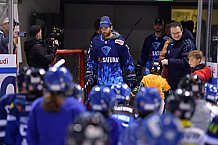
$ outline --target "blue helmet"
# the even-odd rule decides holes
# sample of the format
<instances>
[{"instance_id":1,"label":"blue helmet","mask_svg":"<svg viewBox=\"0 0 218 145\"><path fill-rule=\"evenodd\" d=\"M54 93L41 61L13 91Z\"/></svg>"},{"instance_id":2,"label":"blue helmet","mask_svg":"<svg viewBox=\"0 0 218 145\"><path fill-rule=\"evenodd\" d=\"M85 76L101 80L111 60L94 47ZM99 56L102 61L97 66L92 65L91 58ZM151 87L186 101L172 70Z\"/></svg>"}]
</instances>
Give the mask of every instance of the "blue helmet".
<instances>
[{"instance_id":1,"label":"blue helmet","mask_svg":"<svg viewBox=\"0 0 218 145\"><path fill-rule=\"evenodd\" d=\"M115 92L116 96L116 102L119 104L128 104L130 100L130 96L131 90L127 84L125 83L120 83L116 84L113 84L111 87L111 89Z\"/></svg>"},{"instance_id":2,"label":"blue helmet","mask_svg":"<svg viewBox=\"0 0 218 145\"><path fill-rule=\"evenodd\" d=\"M218 91L217 86L211 84L207 84L206 86L205 84L205 99L209 102L217 104L218 102Z\"/></svg>"},{"instance_id":3,"label":"blue helmet","mask_svg":"<svg viewBox=\"0 0 218 145\"><path fill-rule=\"evenodd\" d=\"M152 114L145 119L143 121L140 128L139 127L139 132L142 134L140 138L142 141L149 145L177 145L181 138L182 138L183 132L183 128L181 124L179 119L168 113L164 114L154 113L156 114Z\"/></svg>"},{"instance_id":4,"label":"blue helmet","mask_svg":"<svg viewBox=\"0 0 218 145\"><path fill-rule=\"evenodd\" d=\"M42 92L44 88L44 76L46 72L44 69L40 68L30 67L26 72L25 76L25 80L24 83L23 83L26 88L27 91L30 92L42 93Z\"/></svg>"},{"instance_id":5,"label":"blue helmet","mask_svg":"<svg viewBox=\"0 0 218 145\"><path fill-rule=\"evenodd\" d=\"M137 94L136 93L135 100L135 107L136 107L138 111L158 111L160 108L161 101L161 97L159 91L155 88L151 88L141 87Z\"/></svg>"},{"instance_id":6,"label":"blue helmet","mask_svg":"<svg viewBox=\"0 0 218 145\"><path fill-rule=\"evenodd\" d=\"M107 112L110 110L112 110L115 104L115 100L116 100L114 91L112 91L109 87L101 86L96 86L92 88L89 94L90 102L90 109L94 111Z\"/></svg>"},{"instance_id":7,"label":"blue helmet","mask_svg":"<svg viewBox=\"0 0 218 145\"><path fill-rule=\"evenodd\" d=\"M72 87L73 79L73 78L69 70L65 67L50 67L45 76L45 82L46 88L48 92L63 92L67 91Z\"/></svg>"},{"instance_id":8,"label":"blue helmet","mask_svg":"<svg viewBox=\"0 0 218 145\"><path fill-rule=\"evenodd\" d=\"M78 84L74 83L73 85L73 89L72 96L81 102L82 101L83 93L82 87Z\"/></svg>"}]
</instances>

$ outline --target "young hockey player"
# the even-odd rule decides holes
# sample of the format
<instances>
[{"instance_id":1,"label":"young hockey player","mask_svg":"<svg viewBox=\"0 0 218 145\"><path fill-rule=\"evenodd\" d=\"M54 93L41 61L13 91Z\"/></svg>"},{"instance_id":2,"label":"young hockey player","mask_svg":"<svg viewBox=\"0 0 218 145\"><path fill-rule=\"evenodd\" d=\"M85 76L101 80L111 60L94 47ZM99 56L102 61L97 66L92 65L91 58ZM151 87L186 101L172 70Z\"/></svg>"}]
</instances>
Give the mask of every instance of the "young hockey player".
<instances>
[{"instance_id":1,"label":"young hockey player","mask_svg":"<svg viewBox=\"0 0 218 145\"><path fill-rule=\"evenodd\" d=\"M114 97L116 96L114 91L113 91L108 87L100 86L97 86L93 87L89 94L90 102L90 110L92 111L96 111L102 113L105 118L107 123L109 124L111 129L109 133L110 143L110 145L117 145L119 137L123 129L123 128L120 121L112 116L112 111L114 107L116 98Z\"/></svg>"},{"instance_id":2,"label":"young hockey player","mask_svg":"<svg viewBox=\"0 0 218 145\"><path fill-rule=\"evenodd\" d=\"M155 113L148 116L148 117L143 120L142 124L139 129L140 134L139 143L139 144L148 145L179 145L179 142L181 138L183 135L183 129L181 124L178 118L172 115L167 113L163 114L157 113Z\"/></svg>"},{"instance_id":3,"label":"young hockey player","mask_svg":"<svg viewBox=\"0 0 218 145\"><path fill-rule=\"evenodd\" d=\"M140 83L140 85L134 88L132 92L132 96L134 96L142 86L147 87L153 87L157 88L161 96L162 100L161 109L160 109L162 113L164 110L164 106L165 94L163 94L169 92L170 88L170 87L165 78L163 78L160 76L161 72L161 67L159 62L152 62L150 69L150 74L143 76L143 78Z\"/></svg>"},{"instance_id":4,"label":"young hockey player","mask_svg":"<svg viewBox=\"0 0 218 145\"><path fill-rule=\"evenodd\" d=\"M184 128L184 135L181 140L180 143L180 145L194 144L195 145L204 145L204 131L192 125L191 121L190 121L194 113L196 104L192 92L180 89L177 89L174 94L174 95L169 96L167 100L167 111L171 112L174 115L179 118Z\"/></svg>"},{"instance_id":5,"label":"young hockey player","mask_svg":"<svg viewBox=\"0 0 218 145\"><path fill-rule=\"evenodd\" d=\"M210 84L206 83L208 84L205 84L205 98L207 102L206 105L209 109L211 112L211 121L214 117L214 116L218 115L218 105L217 107L218 103L218 90L217 86Z\"/></svg>"},{"instance_id":6,"label":"young hockey player","mask_svg":"<svg viewBox=\"0 0 218 145\"><path fill-rule=\"evenodd\" d=\"M135 101L134 106L137 110L139 115L137 119L127 128L124 131L120 136L119 141L119 145L135 145L139 144L137 143L139 138L139 133L138 131L143 119L145 118L150 114L154 112L159 112L160 107L161 103L161 98L159 93L157 89L155 88L149 88L141 87L141 88L138 92L135 97Z\"/></svg>"},{"instance_id":7,"label":"young hockey player","mask_svg":"<svg viewBox=\"0 0 218 145\"><path fill-rule=\"evenodd\" d=\"M7 122L7 117L9 105L13 102L15 97L16 97L16 94L8 94L6 95L2 97L1 96L0 103L0 144L4 144L5 136L6 132L5 134L5 129ZM25 67L24 68L18 71L17 74L16 80L17 82L18 91L17 95L26 95L27 92L25 87L22 85L23 83L26 72L26 70L29 68Z\"/></svg>"},{"instance_id":8,"label":"young hockey player","mask_svg":"<svg viewBox=\"0 0 218 145\"><path fill-rule=\"evenodd\" d=\"M34 101L31 107L32 107L29 117L27 133L27 143L30 145L65 145L65 139L67 135L67 129L70 123L74 121L76 117L80 115L81 113L85 112L85 108L82 104L72 97L65 97L65 93L72 85L72 80L73 82L72 76L69 70L64 67L51 67L46 73L44 78L45 88L45 93L44 91L43 96Z\"/></svg>"},{"instance_id":9,"label":"young hockey player","mask_svg":"<svg viewBox=\"0 0 218 145\"><path fill-rule=\"evenodd\" d=\"M204 132L207 128L208 124L210 120L211 113L209 109L207 108L206 103L207 103L205 99L204 98L204 84L202 80L196 75L192 75L188 74L179 82L178 87L178 88L192 93L192 95L195 99L196 105L195 111L191 119L191 121L194 125L194 126L203 130Z\"/></svg>"},{"instance_id":10,"label":"young hockey player","mask_svg":"<svg viewBox=\"0 0 218 145\"><path fill-rule=\"evenodd\" d=\"M87 62L86 80L89 84L93 84L95 80L95 76L96 77L98 86L99 85L110 86L117 83L121 82L122 83L124 81L123 76L122 68L124 67L126 68L127 78L127 83L131 88L135 86L137 81L136 80L136 76L135 74L133 61L129 52L129 48L124 39L120 34L114 31L113 30L112 22L108 16L103 16L100 20L100 26L101 34L96 37L93 38L90 46L88 54L89 54Z\"/></svg>"},{"instance_id":11,"label":"young hockey player","mask_svg":"<svg viewBox=\"0 0 218 145\"><path fill-rule=\"evenodd\" d=\"M32 67L26 71L24 78L24 82L23 80L22 85L26 89L27 93L25 95L23 94L14 94L16 95L13 101L9 104L8 103L7 114L7 119L5 143L7 145L20 145L27 144L26 137L27 131L26 133L27 128L27 124L29 117L29 113L31 109L31 105L34 100L42 95L42 92L44 87L44 83L43 79L45 74L45 71L46 70Z\"/></svg>"},{"instance_id":12,"label":"young hockey player","mask_svg":"<svg viewBox=\"0 0 218 145\"><path fill-rule=\"evenodd\" d=\"M108 145L109 143L109 126L106 122L104 118L100 113L87 112L82 114L75 120L75 122L70 125L68 129L68 135L67 139L68 141L68 145Z\"/></svg>"},{"instance_id":13,"label":"young hockey player","mask_svg":"<svg viewBox=\"0 0 218 145\"><path fill-rule=\"evenodd\" d=\"M113 116L122 122L123 127L128 127L136 118L138 116L136 111L134 107L129 105L131 89L129 88L127 84L123 83L119 83L111 86L111 89L115 92L116 96L116 105L114 107L113 112Z\"/></svg>"}]
</instances>

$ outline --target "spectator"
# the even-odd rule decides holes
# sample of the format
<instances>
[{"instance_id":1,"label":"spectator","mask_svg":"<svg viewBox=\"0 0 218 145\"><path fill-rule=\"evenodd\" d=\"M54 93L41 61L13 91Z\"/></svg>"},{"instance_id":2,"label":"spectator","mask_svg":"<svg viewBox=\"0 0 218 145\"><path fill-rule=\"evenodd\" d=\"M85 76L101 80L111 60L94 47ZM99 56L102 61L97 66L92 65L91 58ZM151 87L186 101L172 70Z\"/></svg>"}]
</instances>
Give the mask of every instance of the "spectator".
<instances>
[{"instance_id":1,"label":"spectator","mask_svg":"<svg viewBox=\"0 0 218 145\"><path fill-rule=\"evenodd\" d=\"M3 28L1 29L0 30L0 54L8 54L9 52L8 48L9 38L9 19L7 16L0 25ZM16 28L14 27L19 25L19 23L14 20L13 25L14 26L13 29ZM18 37L17 32L14 32L14 33L13 37L16 38ZM16 49L16 45L14 44L13 54L14 52L15 54Z\"/></svg>"},{"instance_id":2,"label":"spectator","mask_svg":"<svg viewBox=\"0 0 218 145\"><path fill-rule=\"evenodd\" d=\"M30 38L29 40L25 42L24 49L26 53L27 63L29 66L30 67L43 68L46 70L48 69L50 64L52 64L52 63L55 58L56 48L54 43L52 42L53 43L49 46L52 48L50 48L43 43L42 38L42 32L40 26L36 25L32 25L29 32Z\"/></svg>"},{"instance_id":3,"label":"spectator","mask_svg":"<svg viewBox=\"0 0 218 145\"><path fill-rule=\"evenodd\" d=\"M174 22L170 24L171 28L170 28L173 41L169 44L167 49L166 58L161 61L162 65L166 65L168 68L168 81L173 91L176 90L178 82L180 81L182 77L183 77L187 74L190 73L190 68L188 62L187 56L188 54L191 50L195 50L196 48L195 44L194 39L191 33L182 27L181 23L177 22Z\"/></svg>"},{"instance_id":4,"label":"spectator","mask_svg":"<svg viewBox=\"0 0 218 145\"><path fill-rule=\"evenodd\" d=\"M201 63L201 62L203 55L201 51L199 50L194 50L192 51L188 54L189 64L191 68L191 71L192 73L197 75L205 82L209 81L210 77L211 79L211 73L212 75L210 68L204 64Z\"/></svg>"}]
</instances>

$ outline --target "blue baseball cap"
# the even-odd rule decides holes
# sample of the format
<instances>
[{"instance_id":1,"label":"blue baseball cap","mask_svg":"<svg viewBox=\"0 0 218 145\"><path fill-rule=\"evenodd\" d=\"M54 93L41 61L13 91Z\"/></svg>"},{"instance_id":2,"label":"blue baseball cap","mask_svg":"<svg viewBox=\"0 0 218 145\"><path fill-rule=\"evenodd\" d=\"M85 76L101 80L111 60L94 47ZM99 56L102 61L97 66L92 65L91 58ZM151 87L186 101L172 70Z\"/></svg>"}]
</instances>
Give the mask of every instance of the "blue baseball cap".
<instances>
[{"instance_id":1,"label":"blue baseball cap","mask_svg":"<svg viewBox=\"0 0 218 145\"><path fill-rule=\"evenodd\" d=\"M102 16L100 20L100 28L105 27L110 27L112 24L110 18L107 16Z\"/></svg>"}]
</instances>

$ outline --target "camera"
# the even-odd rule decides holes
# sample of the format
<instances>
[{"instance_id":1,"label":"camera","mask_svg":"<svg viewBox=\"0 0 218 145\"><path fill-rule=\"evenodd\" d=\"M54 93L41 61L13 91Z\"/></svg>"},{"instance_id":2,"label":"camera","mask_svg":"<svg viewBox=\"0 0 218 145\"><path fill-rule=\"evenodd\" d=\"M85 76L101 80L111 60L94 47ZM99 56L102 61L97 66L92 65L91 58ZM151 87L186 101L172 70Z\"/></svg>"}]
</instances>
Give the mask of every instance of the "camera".
<instances>
[{"instance_id":1,"label":"camera","mask_svg":"<svg viewBox=\"0 0 218 145\"><path fill-rule=\"evenodd\" d=\"M62 34L62 30L58 28L54 27L52 31L52 33L48 34L44 40L44 44L49 48L52 48L54 46L58 48L59 48L62 43L61 44Z\"/></svg>"},{"instance_id":2,"label":"camera","mask_svg":"<svg viewBox=\"0 0 218 145\"><path fill-rule=\"evenodd\" d=\"M18 37L26 37L26 32L18 32Z\"/></svg>"}]
</instances>

